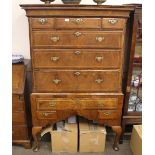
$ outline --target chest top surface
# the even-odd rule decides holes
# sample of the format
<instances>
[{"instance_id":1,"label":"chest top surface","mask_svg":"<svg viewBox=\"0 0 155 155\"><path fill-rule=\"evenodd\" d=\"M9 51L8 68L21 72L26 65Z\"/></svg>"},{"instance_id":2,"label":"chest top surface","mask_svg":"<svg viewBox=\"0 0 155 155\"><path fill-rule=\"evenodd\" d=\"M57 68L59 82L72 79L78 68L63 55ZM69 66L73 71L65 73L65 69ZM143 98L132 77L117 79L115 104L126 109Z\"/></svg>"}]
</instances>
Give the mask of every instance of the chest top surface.
<instances>
[{"instance_id":1,"label":"chest top surface","mask_svg":"<svg viewBox=\"0 0 155 155\"><path fill-rule=\"evenodd\" d=\"M49 4L51 5L39 4L22 4L24 5L20 5L24 10L25 8L28 17L35 16L56 16L91 16L114 17L129 17L130 13L134 11L135 9L135 7L134 6L112 5L103 5L99 6L93 5L55 5ZM89 15L88 13L89 11Z\"/></svg>"}]
</instances>

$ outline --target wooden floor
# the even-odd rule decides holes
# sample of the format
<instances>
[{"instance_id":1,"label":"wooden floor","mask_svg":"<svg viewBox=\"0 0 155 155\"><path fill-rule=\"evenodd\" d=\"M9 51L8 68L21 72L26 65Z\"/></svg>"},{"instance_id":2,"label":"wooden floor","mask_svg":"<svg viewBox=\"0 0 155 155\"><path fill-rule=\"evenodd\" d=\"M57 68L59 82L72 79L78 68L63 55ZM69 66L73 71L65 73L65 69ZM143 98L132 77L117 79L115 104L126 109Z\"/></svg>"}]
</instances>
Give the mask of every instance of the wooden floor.
<instances>
[{"instance_id":1,"label":"wooden floor","mask_svg":"<svg viewBox=\"0 0 155 155\"><path fill-rule=\"evenodd\" d=\"M41 145L41 147L39 151L37 152L33 152L32 149L28 150L23 148L24 147L18 146L13 146L13 150L12 155L61 155L59 154L64 155L91 155L89 154L94 155L132 155L132 153L130 149L129 142L128 140L124 141L124 143L122 144L120 144L120 150L116 152L117 151L113 151L112 146L112 140L111 138L107 138L106 144L106 148L104 153L52 153L50 149L50 143L46 142L42 142Z\"/></svg>"}]
</instances>

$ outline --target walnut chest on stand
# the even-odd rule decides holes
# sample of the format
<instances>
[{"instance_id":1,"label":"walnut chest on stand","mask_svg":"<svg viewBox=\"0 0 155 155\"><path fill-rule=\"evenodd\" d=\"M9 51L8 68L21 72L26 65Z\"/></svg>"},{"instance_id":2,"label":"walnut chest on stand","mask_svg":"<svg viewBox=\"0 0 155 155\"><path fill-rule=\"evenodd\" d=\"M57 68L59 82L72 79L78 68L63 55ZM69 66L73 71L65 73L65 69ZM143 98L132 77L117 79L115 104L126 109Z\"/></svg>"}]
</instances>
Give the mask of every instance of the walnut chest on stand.
<instances>
[{"instance_id":1,"label":"walnut chest on stand","mask_svg":"<svg viewBox=\"0 0 155 155\"><path fill-rule=\"evenodd\" d=\"M32 130L33 135L36 145L35 150L38 150L39 146L39 135L43 128L50 124L54 124L58 121L63 120L73 115L79 115L86 118L111 127L116 134L113 147L116 150L118 150L118 143L121 132L121 121L124 91L126 80L130 55L134 41L134 7L128 6L103 6L81 5L34 5L20 5L26 12L29 23L30 45L32 62L33 82L33 92L31 95L31 103L33 127Z\"/></svg>"}]
</instances>

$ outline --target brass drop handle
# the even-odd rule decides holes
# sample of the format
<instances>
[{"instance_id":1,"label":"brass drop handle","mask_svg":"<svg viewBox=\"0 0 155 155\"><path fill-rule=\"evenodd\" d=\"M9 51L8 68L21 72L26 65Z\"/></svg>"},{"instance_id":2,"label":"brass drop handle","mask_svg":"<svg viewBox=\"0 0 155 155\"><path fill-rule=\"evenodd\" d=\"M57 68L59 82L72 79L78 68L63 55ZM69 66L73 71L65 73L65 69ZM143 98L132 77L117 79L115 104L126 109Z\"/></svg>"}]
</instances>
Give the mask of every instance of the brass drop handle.
<instances>
[{"instance_id":1,"label":"brass drop handle","mask_svg":"<svg viewBox=\"0 0 155 155\"><path fill-rule=\"evenodd\" d=\"M96 56L96 58L95 58L97 62L101 62L103 60L103 56Z\"/></svg>"},{"instance_id":2,"label":"brass drop handle","mask_svg":"<svg viewBox=\"0 0 155 155\"><path fill-rule=\"evenodd\" d=\"M51 57L51 61L56 62L59 60L59 57Z\"/></svg>"},{"instance_id":3,"label":"brass drop handle","mask_svg":"<svg viewBox=\"0 0 155 155\"><path fill-rule=\"evenodd\" d=\"M119 21L116 19L109 19L108 21L109 23L114 25L115 24Z\"/></svg>"},{"instance_id":4,"label":"brass drop handle","mask_svg":"<svg viewBox=\"0 0 155 155\"><path fill-rule=\"evenodd\" d=\"M94 81L98 84L101 84L103 81L103 79L97 79Z\"/></svg>"},{"instance_id":5,"label":"brass drop handle","mask_svg":"<svg viewBox=\"0 0 155 155\"><path fill-rule=\"evenodd\" d=\"M39 23L43 25L47 23L48 22L46 18L41 18L37 21L39 21Z\"/></svg>"},{"instance_id":6,"label":"brass drop handle","mask_svg":"<svg viewBox=\"0 0 155 155\"><path fill-rule=\"evenodd\" d=\"M83 34L80 32L76 32L73 34L77 37L81 36Z\"/></svg>"},{"instance_id":7,"label":"brass drop handle","mask_svg":"<svg viewBox=\"0 0 155 155\"><path fill-rule=\"evenodd\" d=\"M111 114L111 112L104 112L104 116L105 115L107 116Z\"/></svg>"},{"instance_id":8,"label":"brass drop handle","mask_svg":"<svg viewBox=\"0 0 155 155\"><path fill-rule=\"evenodd\" d=\"M74 18L73 22L78 25L82 23L83 21L83 19L79 18L75 19Z\"/></svg>"},{"instance_id":9,"label":"brass drop handle","mask_svg":"<svg viewBox=\"0 0 155 155\"><path fill-rule=\"evenodd\" d=\"M60 40L60 37L56 36L52 37L51 36L51 40L56 43L57 42Z\"/></svg>"},{"instance_id":10,"label":"brass drop handle","mask_svg":"<svg viewBox=\"0 0 155 155\"><path fill-rule=\"evenodd\" d=\"M55 107L56 106L56 102L49 102L49 106L51 107Z\"/></svg>"},{"instance_id":11,"label":"brass drop handle","mask_svg":"<svg viewBox=\"0 0 155 155\"><path fill-rule=\"evenodd\" d=\"M96 41L101 42L106 38L100 36L98 37L96 37Z\"/></svg>"},{"instance_id":12,"label":"brass drop handle","mask_svg":"<svg viewBox=\"0 0 155 155\"><path fill-rule=\"evenodd\" d=\"M80 51L76 51L74 52L76 55L80 55L82 53Z\"/></svg>"},{"instance_id":13,"label":"brass drop handle","mask_svg":"<svg viewBox=\"0 0 155 155\"><path fill-rule=\"evenodd\" d=\"M58 84L62 81L59 79L54 79L53 82L54 84Z\"/></svg>"},{"instance_id":14,"label":"brass drop handle","mask_svg":"<svg viewBox=\"0 0 155 155\"><path fill-rule=\"evenodd\" d=\"M78 76L82 73L79 72L75 72L74 75Z\"/></svg>"},{"instance_id":15,"label":"brass drop handle","mask_svg":"<svg viewBox=\"0 0 155 155\"><path fill-rule=\"evenodd\" d=\"M47 113L43 113L43 114L46 118L49 114Z\"/></svg>"}]
</instances>

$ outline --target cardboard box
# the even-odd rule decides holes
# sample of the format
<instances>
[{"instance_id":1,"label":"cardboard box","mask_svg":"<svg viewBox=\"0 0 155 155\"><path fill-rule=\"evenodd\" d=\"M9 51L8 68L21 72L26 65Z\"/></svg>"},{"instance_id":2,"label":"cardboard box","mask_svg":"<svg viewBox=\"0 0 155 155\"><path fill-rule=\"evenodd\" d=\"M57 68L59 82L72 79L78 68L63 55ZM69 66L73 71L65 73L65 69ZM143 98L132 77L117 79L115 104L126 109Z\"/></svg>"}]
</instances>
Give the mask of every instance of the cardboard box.
<instances>
[{"instance_id":1,"label":"cardboard box","mask_svg":"<svg viewBox=\"0 0 155 155\"><path fill-rule=\"evenodd\" d=\"M142 155L142 125L134 125L133 128L131 136L130 146L132 151L134 155Z\"/></svg>"},{"instance_id":2,"label":"cardboard box","mask_svg":"<svg viewBox=\"0 0 155 155\"><path fill-rule=\"evenodd\" d=\"M104 152L105 148L106 135L106 131L105 127L90 123L84 121L80 121L79 124L79 152Z\"/></svg>"},{"instance_id":3,"label":"cardboard box","mask_svg":"<svg viewBox=\"0 0 155 155\"><path fill-rule=\"evenodd\" d=\"M69 124L65 123L63 128L62 129L61 131L59 127L59 130L53 130L51 133L51 142L52 152L77 152L78 140L78 129L77 124Z\"/></svg>"}]
</instances>

